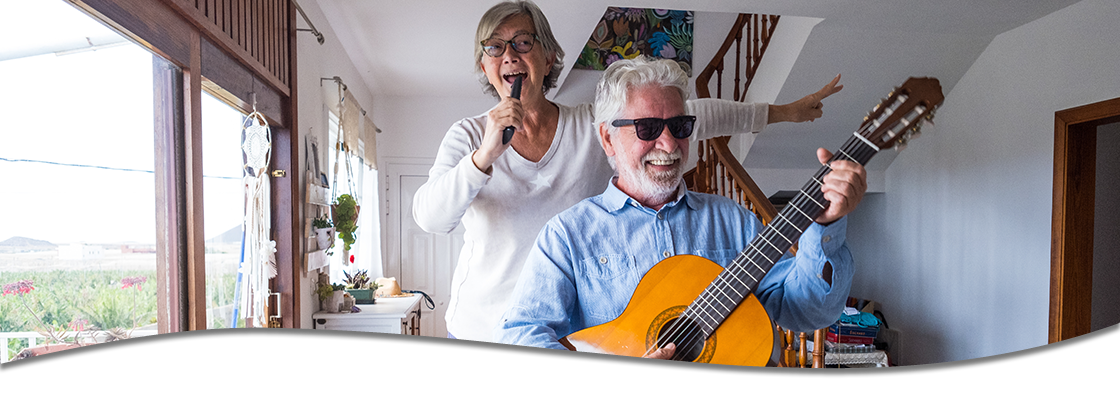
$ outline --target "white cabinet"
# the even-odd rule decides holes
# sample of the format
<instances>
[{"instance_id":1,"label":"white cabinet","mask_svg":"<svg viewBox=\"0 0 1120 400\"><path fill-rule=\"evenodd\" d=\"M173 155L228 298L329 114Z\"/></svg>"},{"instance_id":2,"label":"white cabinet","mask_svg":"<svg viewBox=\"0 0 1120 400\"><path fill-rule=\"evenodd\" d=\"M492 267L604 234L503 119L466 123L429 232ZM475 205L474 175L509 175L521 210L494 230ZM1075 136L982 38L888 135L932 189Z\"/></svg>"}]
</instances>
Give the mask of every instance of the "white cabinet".
<instances>
[{"instance_id":1,"label":"white cabinet","mask_svg":"<svg viewBox=\"0 0 1120 400\"><path fill-rule=\"evenodd\" d=\"M332 313L320 311L313 314L314 329L338 330L398 334L420 335L420 318L421 314L420 305L421 295L415 294L410 297L384 298L378 298L374 304L357 304L362 311L358 313Z\"/></svg>"}]
</instances>

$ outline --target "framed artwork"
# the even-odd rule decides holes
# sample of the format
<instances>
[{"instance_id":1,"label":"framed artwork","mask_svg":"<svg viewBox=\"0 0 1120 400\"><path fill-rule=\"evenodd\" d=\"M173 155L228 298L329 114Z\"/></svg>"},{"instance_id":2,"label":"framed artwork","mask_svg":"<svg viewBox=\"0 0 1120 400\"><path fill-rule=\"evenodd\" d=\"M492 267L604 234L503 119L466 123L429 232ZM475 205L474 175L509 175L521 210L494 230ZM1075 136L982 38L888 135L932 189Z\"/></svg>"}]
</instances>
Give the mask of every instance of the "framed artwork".
<instances>
[{"instance_id":1,"label":"framed artwork","mask_svg":"<svg viewBox=\"0 0 1120 400\"><path fill-rule=\"evenodd\" d=\"M691 77L691 66L693 46L693 11L635 8L609 7L596 27L576 62L573 68L593 70L603 70L613 62L622 59L631 59L641 55L676 60Z\"/></svg>"}]
</instances>

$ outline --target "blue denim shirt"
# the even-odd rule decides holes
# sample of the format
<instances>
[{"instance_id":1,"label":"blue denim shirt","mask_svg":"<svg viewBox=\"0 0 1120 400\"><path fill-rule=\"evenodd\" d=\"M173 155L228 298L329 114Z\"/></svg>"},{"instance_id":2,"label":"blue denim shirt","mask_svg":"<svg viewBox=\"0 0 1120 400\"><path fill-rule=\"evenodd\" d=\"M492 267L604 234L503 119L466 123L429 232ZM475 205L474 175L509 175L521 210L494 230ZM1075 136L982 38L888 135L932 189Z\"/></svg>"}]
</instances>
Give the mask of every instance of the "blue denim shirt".
<instances>
[{"instance_id":1,"label":"blue denim shirt","mask_svg":"<svg viewBox=\"0 0 1120 400\"><path fill-rule=\"evenodd\" d=\"M619 190L612 179L605 193L584 200L552 218L540 232L529 254L511 298L509 307L495 331L495 340L503 343L563 349L557 339L574 332L611 321L621 315L643 275L659 262L671 256L685 254L699 255L723 266L727 266L763 227L755 215L726 197L687 191L682 184L675 200L656 210L645 207ZM851 255L845 243L846 217L824 226L814 223L799 238L797 257L785 255L761 281L755 294L771 318L782 327L798 331L810 331L834 323L841 314L850 289L853 272ZM822 272L826 261L832 264L832 286L823 279Z\"/></svg>"}]
</instances>

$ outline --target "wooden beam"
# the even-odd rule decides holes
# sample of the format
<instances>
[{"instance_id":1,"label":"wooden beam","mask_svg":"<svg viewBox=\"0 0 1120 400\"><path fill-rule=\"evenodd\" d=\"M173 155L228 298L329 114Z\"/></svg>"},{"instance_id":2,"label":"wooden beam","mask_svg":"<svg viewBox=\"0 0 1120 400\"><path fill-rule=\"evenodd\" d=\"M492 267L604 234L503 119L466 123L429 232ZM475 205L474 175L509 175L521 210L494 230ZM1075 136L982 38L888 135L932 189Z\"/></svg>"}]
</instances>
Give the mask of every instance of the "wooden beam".
<instances>
[{"instance_id":1,"label":"wooden beam","mask_svg":"<svg viewBox=\"0 0 1120 400\"><path fill-rule=\"evenodd\" d=\"M249 38L252 42L252 46L247 48L233 39L234 34L223 30L209 19L205 12L194 6L194 1L188 0L167 0L166 3L182 15L209 39L252 71L261 79L286 97L290 94L290 87L286 77L278 76L276 72L269 68L267 48L269 36L267 30L270 25L268 9L259 2L250 2L251 8L245 14L252 17L248 19L252 22L251 29L247 32ZM287 28L278 26L277 30Z\"/></svg>"},{"instance_id":2,"label":"wooden beam","mask_svg":"<svg viewBox=\"0 0 1120 400\"><path fill-rule=\"evenodd\" d=\"M185 137L186 222L187 276L188 330L205 330L207 325L207 307L205 286L206 282L204 222L202 116L201 38L197 31L191 31L189 39L191 54L189 68L183 68Z\"/></svg>"},{"instance_id":3,"label":"wooden beam","mask_svg":"<svg viewBox=\"0 0 1120 400\"><path fill-rule=\"evenodd\" d=\"M186 303L185 291L186 273L186 242L180 226L185 220L185 197L183 151L183 137L182 76L177 67L158 55L153 55L154 128L155 174L155 197L157 296L157 326L160 334L182 331L188 325L183 311Z\"/></svg>"}]
</instances>

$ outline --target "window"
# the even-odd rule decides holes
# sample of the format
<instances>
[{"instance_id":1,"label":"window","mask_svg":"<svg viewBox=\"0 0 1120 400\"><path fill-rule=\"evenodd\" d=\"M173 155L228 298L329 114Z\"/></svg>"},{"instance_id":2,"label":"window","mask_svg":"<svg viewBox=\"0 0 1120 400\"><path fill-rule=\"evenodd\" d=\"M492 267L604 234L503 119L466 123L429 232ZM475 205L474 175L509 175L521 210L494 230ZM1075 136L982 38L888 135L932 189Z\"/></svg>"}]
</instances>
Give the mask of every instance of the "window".
<instances>
[{"instance_id":1,"label":"window","mask_svg":"<svg viewBox=\"0 0 1120 400\"><path fill-rule=\"evenodd\" d=\"M125 304L152 304L153 312L130 306L124 322L156 332L173 332L228 326L231 291L229 242L223 236L238 227L245 197L228 185L240 183L239 155L222 151L239 151L240 128L204 128L212 119L241 122L238 113L201 96L200 87L210 91L237 110L248 110L247 100L259 101L272 127L273 145L290 149L293 131L282 124L294 121L289 82L293 42L275 32L288 31L289 1L269 0L267 8L241 3L202 4L194 10L177 8L162 2L109 1L99 2L19 2L5 8L4 28L19 33L17 39L0 41L0 124L0 175L5 176L0 244L0 284L8 284L11 294L0 297L0 343L27 346L32 340L12 336L12 323L2 322L24 309L36 320L46 321L63 332L111 326L63 314L63 307L36 300L30 307L22 301L37 296L66 298L65 307L120 309ZM294 180L280 171L294 171L292 152L273 152L274 194L271 205L278 274L271 282L280 293L274 306L281 328L299 325L296 236L303 231L293 223ZM138 62L114 59L104 71L91 59L70 70L35 67L12 70L19 60L39 55L61 59L107 53L131 47ZM81 289L56 289L55 283L12 276L74 266L84 267L56 273L70 280L92 275ZM79 243L54 251L54 260L27 262L37 244L53 249L51 240ZM115 295L90 299L78 296L102 286L116 287ZM26 168L64 168L74 172L52 175ZM103 270L126 268L126 276L95 275ZM78 95L83 85L93 85L93 98ZM39 157L70 152L74 159ZM131 269L135 264L149 268L144 275ZM132 91L134 81L148 86L146 90Z\"/></svg>"},{"instance_id":2,"label":"window","mask_svg":"<svg viewBox=\"0 0 1120 400\"><path fill-rule=\"evenodd\" d=\"M337 153L335 147L338 140L338 117L334 112L328 111L328 142L329 144L327 172L333 195L332 199L342 194L352 193L358 202L360 208L356 242L352 245L349 253L353 259L353 263L348 266L345 262L342 248L343 242L337 237L330 264L330 276L332 282L343 282L345 278L343 271L353 273L359 270L367 270L372 278L381 276L382 267L381 258L377 175L376 171L367 167L363 159L352 154L345 155L349 161L349 170L346 164L346 158L338 161L338 176L334 176Z\"/></svg>"},{"instance_id":3,"label":"window","mask_svg":"<svg viewBox=\"0 0 1120 400\"><path fill-rule=\"evenodd\" d=\"M0 176L4 176L0 208L0 284L6 285L7 294L0 296L0 361L6 362L19 351L51 339L88 344L157 333L155 193L154 177L152 55L63 2L31 2L23 12L30 31L17 42L0 45L0 88ZM51 331L47 338L37 331Z\"/></svg>"},{"instance_id":4,"label":"window","mask_svg":"<svg viewBox=\"0 0 1120 400\"><path fill-rule=\"evenodd\" d=\"M237 276L241 257L246 190L242 178L244 169L241 141L241 130L245 115L205 92L202 99L203 133L203 179L205 248L207 315L207 329L245 327L244 322L234 322Z\"/></svg>"}]
</instances>

